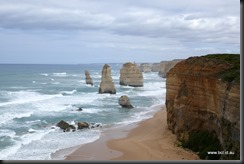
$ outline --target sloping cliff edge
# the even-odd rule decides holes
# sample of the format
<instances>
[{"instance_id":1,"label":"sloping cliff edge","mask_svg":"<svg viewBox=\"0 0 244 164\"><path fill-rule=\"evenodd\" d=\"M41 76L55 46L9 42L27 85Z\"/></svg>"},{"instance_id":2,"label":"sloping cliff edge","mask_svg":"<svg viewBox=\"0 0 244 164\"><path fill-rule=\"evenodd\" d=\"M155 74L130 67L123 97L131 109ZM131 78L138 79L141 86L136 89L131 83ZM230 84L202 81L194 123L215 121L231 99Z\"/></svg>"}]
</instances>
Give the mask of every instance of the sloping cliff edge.
<instances>
[{"instance_id":1,"label":"sloping cliff edge","mask_svg":"<svg viewBox=\"0 0 244 164\"><path fill-rule=\"evenodd\" d=\"M211 159L209 152L216 153L217 159L229 159L240 160L240 54L211 54L198 57L191 57L178 63L167 73L166 82L166 97L167 119L168 128L173 132L182 143L201 154L200 158L205 159ZM217 140L214 143L218 142L220 146L216 148L211 145L207 145L215 136ZM203 138L211 135L214 137L204 140Z\"/></svg>"}]
</instances>

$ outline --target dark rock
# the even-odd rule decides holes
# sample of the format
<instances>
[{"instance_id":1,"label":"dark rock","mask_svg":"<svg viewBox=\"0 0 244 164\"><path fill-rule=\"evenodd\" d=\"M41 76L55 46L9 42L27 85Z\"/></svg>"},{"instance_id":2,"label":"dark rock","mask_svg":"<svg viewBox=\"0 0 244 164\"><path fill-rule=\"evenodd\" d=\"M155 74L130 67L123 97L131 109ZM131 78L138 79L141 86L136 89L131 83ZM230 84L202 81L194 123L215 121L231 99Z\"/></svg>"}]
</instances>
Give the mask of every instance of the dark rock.
<instances>
[{"instance_id":1,"label":"dark rock","mask_svg":"<svg viewBox=\"0 0 244 164\"><path fill-rule=\"evenodd\" d=\"M69 128L70 125L66 122L62 120L58 123L57 122L57 126L64 130L67 130L65 129Z\"/></svg>"},{"instance_id":2,"label":"dark rock","mask_svg":"<svg viewBox=\"0 0 244 164\"><path fill-rule=\"evenodd\" d=\"M132 106L128 97L129 96L124 95L120 97L119 100L119 104L124 108L128 108L129 109L134 107Z\"/></svg>"},{"instance_id":3,"label":"dark rock","mask_svg":"<svg viewBox=\"0 0 244 164\"><path fill-rule=\"evenodd\" d=\"M83 110L80 106L77 110L78 111L82 111Z\"/></svg>"},{"instance_id":4,"label":"dark rock","mask_svg":"<svg viewBox=\"0 0 244 164\"><path fill-rule=\"evenodd\" d=\"M77 128L73 125L71 125L66 122L62 120L56 125L59 127L64 130L62 131L64 132L68 132L72 129L74 130Z\"/></svg>"},{"instance_id":5,"label":"dark rock","mask_svg":"<svg viewBox=\"0 0 244 164\"><path fill-rule=\"evenodd\" d=\"M89 124L86 122L78 122L78 129L80 129L89 128Z\"/></svg>"},{"instance_id":6,"label":"dark rock","mask_svg":"<svg viewBox=\"0 0 244 164\"><path fill-rule=\"evenodd\" d=\"M90 128L102 127L101 123L90 123Z\"/></svg>"}]
</instances>

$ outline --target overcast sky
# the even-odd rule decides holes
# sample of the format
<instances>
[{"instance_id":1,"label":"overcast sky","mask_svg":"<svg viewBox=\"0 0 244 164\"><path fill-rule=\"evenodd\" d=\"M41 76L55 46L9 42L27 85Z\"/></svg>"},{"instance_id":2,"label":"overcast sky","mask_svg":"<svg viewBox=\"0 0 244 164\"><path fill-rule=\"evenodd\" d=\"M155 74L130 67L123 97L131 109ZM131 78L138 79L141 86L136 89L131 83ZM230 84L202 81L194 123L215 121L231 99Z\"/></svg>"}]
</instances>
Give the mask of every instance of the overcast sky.
<instances>
[{"instance_id":1,"label":"overcast sky","mask_svg":"<svg viewBox=\"0 0 244 164\"><path fill-rule=\"evenodd\" d=\"M129 61L136 62L159 62L165 60L180 59L212 53L240 53L240 0L0 0L0 63L68 64L89 63L121 63Z\"/></svg>"}]
</instances>

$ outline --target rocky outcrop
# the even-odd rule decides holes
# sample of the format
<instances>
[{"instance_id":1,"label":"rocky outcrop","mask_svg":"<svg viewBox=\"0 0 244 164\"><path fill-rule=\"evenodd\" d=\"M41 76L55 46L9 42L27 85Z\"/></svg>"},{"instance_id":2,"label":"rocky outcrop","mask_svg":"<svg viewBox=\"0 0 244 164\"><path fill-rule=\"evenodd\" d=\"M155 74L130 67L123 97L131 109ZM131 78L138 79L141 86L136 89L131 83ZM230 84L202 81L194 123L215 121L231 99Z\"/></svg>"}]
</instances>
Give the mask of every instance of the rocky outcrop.
<instances>
[{"instance_id":1,"label":"rocky outcrop","mask_svg":"<svg viewBox=\"0 0 244 164\"><path fill-rule=\"evenodd\" d=\"M129 100L128 96L124 95L120 97L119 100L119 104L124 108L129 108L127 109L133 108L133 107L130 102L130 98Z\"/></svg>"},{"instance_id":2,"label":"rocky outcrop","mask_svg":"<svg viewBox=\"0 0 244 164\"><path fill-rule=\"evenodd\" d=\"M153 63L152 66L151 71L154 72L159 72L160 70L160 63Z\"/></svg>"},{"instance_id":3,"label":"rocky outcrop","mask_svg":"<svg viewBox=\"0 0 244 164\"><path fill-rule=\"evenodd\" d=\"M80 129L89 128L89 124L86 122L78 122L77 125L78 125L78 129Z\"/></svg>"},{"instance_id":4,"label":"rocky outcrop","mask_svg":"<svg viewBox=\"0 0 244 164\"><path fill-rule=\"evenodd\" d=\"M76 129L74 125L70 125L70 124L62 120L58 123L57 123L56 127L57 125L61 130L62 128L64 132L67 132L71 130L71 129L74 130Z\"/></svg>"},{"instance_id":5,"label":"rocky outcrop","mask_svg":"<svg viewBox=\"0 0 244 164\"><path fill-rule=\"evenodd\" d=\"M141 63L139 66L140 71L145 73L150 72L159 72L160 70L160 63Z\"/></svg>"},{"instance_id":6,"label":"rocky outcrop","mask_svg":"<svg viewBox=\"0 0 244 164\"><path fill-rule=\"evenodd\" d=\"M90 78L90 74L89 71L85 70L85 74L86 78L85 76L86 81L86 85L87 84L93 85L93 82L91 76Z\"/></svg>"},{"instance_id":7,"label":"rocky outcrop","mask_svg":"<svg viewBox=\"0 0 244 164\"><path fill-rule=\"evenodd\" d=\"M109 65L107 64L105 64L102 70L102 77L99 89L99 93L105 93L116 94L116 91L115 86L112 79L111 74L111 70Z\"/></svg>"},{"instance_id":8,"label":"rocky outcrop","mask_svg":"<svg viewBox=\"0 0 244 164\"><path fill-rule=\"evenodd\" d=\"M136 87L142 87L143 85L143 76L141 72L138 67L137 68L136 64L135 64L128 62L124 64L123 65L120 71L120 85L125 85Z\"/></svg>"},{"instance_id":9,"label":"rocky outcrop","mask_svg":"<svg viewBox=\"0 0 244 164\"><path fill-rule=\"evenodd\" d=\"M159 76L163 78L166 78L167 72L179 62L183 60L181 59L174 59L176 60L168 61L162 61L160 62L159 71Z\"/></svg>"},{"instance_id":10,"label":"rocky outcrop","mask_svg":"<svg viewBox=\"0 0 244 164\"><path fill-rule=\"evenodd\" d=\"M206 55L208 56L196 57L191 57L178 63L167 73L166 84L166 97L167 119L167 123L170 130L177 135L177 138L182 141L187 141L189 138L189 134L194 131L207 131L212 132L217 135L217 137L224 151L231 151L235 153L235 155L226 156L225 154L221 155L221 159L232 158L236 159L240 158L240 79L238 75L240 76L238 65L240 65L240 55L225 55Z\"/></svg>"},{"instance_id":11,"label":"rocky outcrop","mask_svg":"<svg viewBox=\"0 0 244 164\"><path fill-rule=\"evenodd\" d=\"M151 72L152 66L152 64L147 63L143 63L141 64L140 64L139 68L141 72L146 72L144 73Z\"/></svg>"}]
</instances>

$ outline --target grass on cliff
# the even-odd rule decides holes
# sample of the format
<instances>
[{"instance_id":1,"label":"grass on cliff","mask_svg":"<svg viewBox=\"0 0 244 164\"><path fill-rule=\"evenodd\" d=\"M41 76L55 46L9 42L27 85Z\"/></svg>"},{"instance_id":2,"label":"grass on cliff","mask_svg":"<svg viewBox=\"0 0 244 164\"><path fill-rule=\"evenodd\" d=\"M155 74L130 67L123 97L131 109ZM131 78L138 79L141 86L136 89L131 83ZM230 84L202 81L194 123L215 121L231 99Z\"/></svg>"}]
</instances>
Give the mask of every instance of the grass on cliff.
<instances>
[{"instance_id":1,"label":"grass on cliff","mask_svg":"<svg viewBox=\"0 0 244 164\"><path fill-rule=\"evenodd\" d=\"M224 81L231 82L239 82L240 84L240 54L207 54L209 55L205 55L205 57L217 59L221 61L223 61L227 62L233 66L229 69L224 71L219 74L220 78L224 80Z\"/></svg>"},{"instance_id":2,"label":"grass on cliff","mask_svg":"<svg viewBox=\"0 0 244 164\"><path fill-rule=\"evenodd\" d=\"M198 152L198 154L201 159L218 160L220 159L220 155L222 155L217 153L223 150L222 149L222 148L217 137L215 133L206 131L193 131L189 134L189 138L187 141L183 142L182 143L182 147L190 149L196 152ZM218 154L208 154L208 152L215 152Z\"/></svg>"}]
</instances>

